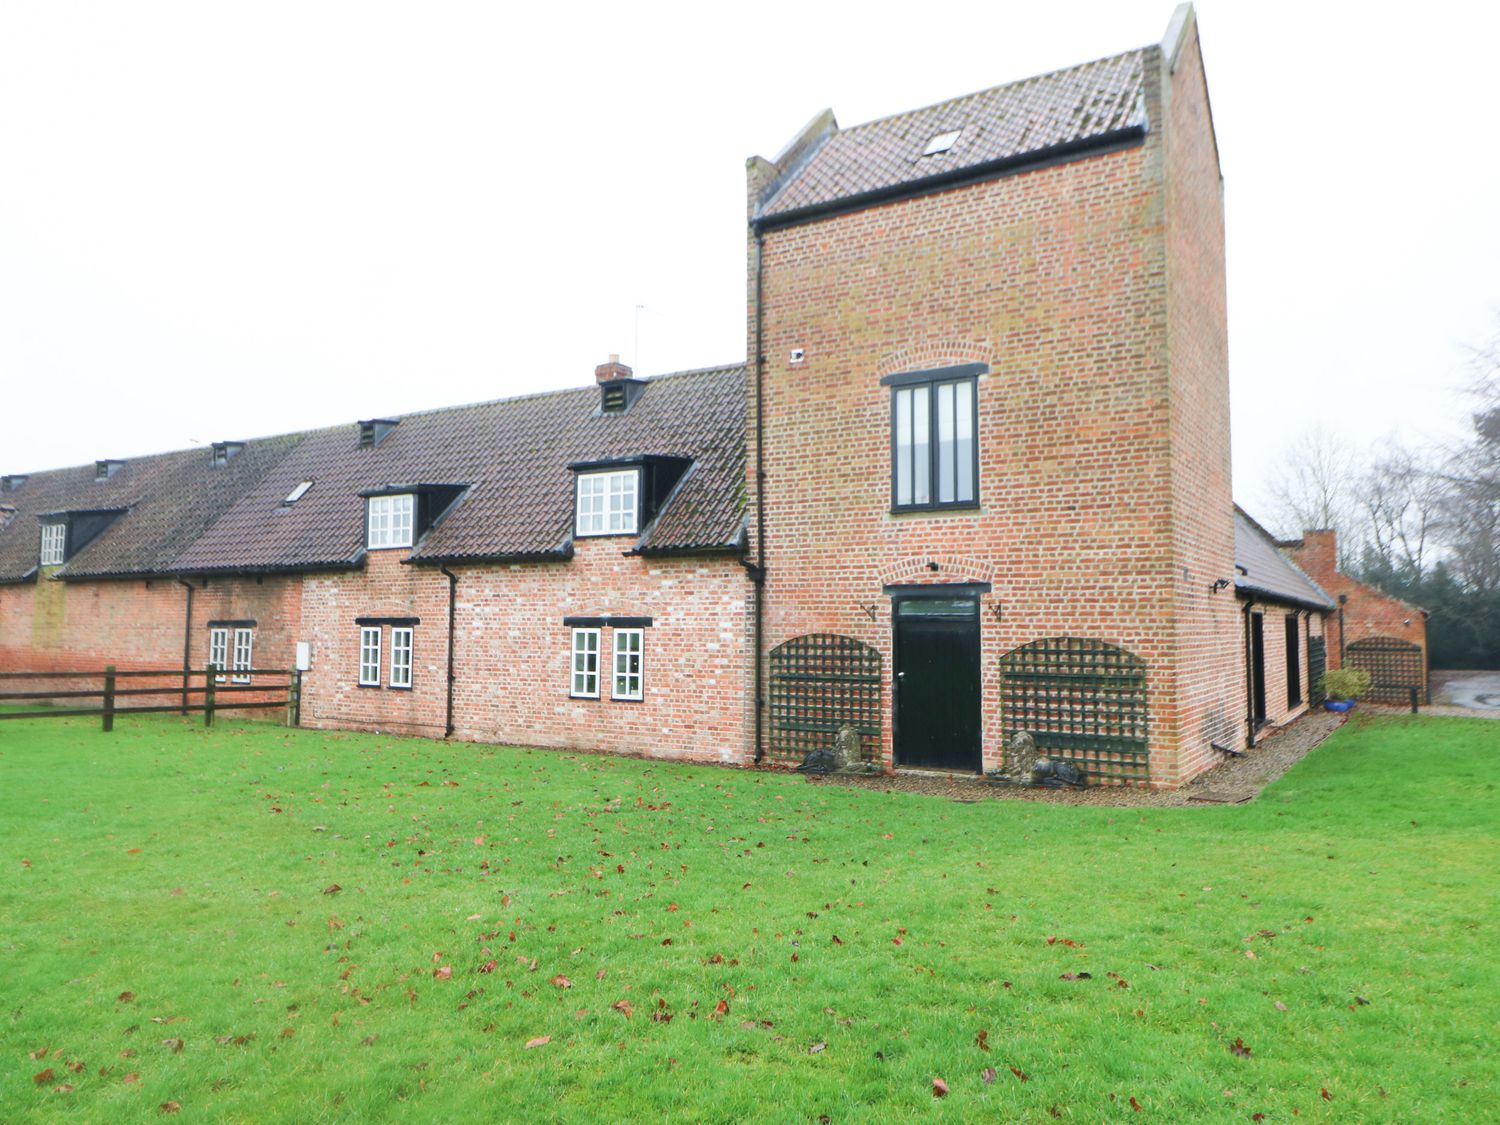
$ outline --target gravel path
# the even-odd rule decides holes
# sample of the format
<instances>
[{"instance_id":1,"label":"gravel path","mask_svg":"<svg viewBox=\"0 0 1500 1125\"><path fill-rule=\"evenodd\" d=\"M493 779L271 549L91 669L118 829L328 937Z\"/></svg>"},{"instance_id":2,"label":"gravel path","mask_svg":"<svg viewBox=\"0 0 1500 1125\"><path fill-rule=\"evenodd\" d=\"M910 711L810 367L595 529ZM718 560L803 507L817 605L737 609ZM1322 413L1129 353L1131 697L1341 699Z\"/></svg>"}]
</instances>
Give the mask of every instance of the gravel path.
<instances>
[{"instance_id":1,"label":"gravel path","mask_svg":"<svg viewBox=\"0 0 1500 1125\"><path fill-rule=\"evenodd\" d=\"M1344 716L1319 710L1308 713L1290 726L1264 739L1243 758L1229 758L1176 791L1110 786L1073 790L1030 789L987 785L974 776L931 773L903 773L892 776L859 777L855 776L807 777L810 784L847 786L877 791L921 793L971 803L986 800L1022 800L1060 804L1120 807L1205 807L1210 804L1241 803L1255 797L1266 785L1278 778L1345 721Z\"/></svg>"}]
</instances>

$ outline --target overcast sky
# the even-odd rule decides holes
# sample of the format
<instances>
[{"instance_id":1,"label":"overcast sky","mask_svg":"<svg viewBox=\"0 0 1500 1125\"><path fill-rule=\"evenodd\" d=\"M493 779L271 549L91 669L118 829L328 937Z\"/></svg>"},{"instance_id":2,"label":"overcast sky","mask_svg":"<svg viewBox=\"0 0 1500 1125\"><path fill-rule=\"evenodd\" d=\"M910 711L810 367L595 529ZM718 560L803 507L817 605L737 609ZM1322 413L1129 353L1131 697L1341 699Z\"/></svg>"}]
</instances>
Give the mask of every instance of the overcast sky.
<instances>
[{"instance_id":1,"label":"overcast sky","mask_svg":"<svg viewBox=\"0 0 1500 1125\"><path fill-rule=\"evenodd\" d=\"M744 354L744 158L775 153L815 111L830 105L845 126L1160 40L1173 8L1169 2L903 4L843 3L528 5L446 2L0 2L0 472L22 472L586 383L610 351L647 374L741 360ZM1500 35L1500 6L1410 7L1402 20L1374 16L1384 5L1203 1L1198 11L1226 186L1236 494L1253 505L1286 442L1317 421L1367 448L1394 432L1421 439L1454 431L1465 351L1500 328L1500 151L1495 142L1493 54Z\"/></svg>"}]
</instances>

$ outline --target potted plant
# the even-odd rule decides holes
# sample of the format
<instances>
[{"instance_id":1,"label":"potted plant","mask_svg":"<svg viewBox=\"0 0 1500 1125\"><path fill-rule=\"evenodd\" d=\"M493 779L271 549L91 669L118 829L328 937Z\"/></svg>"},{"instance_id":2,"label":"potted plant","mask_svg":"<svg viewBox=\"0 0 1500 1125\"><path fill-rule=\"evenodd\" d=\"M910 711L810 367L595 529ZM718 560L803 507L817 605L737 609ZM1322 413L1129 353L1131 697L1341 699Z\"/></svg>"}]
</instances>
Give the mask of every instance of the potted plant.
<instances>
[{"instance_id":1,"label":"potted plant","mask_svg":"<svg viewBox=\"0 0 1500 1125\"><path fill-rule=\"evenodd\" d=\"M1320 681L1325 697L1324 706L1327 711L1346 712L1354 708L1356 699L1369 691L1372 682L1370 673L1365 669L1346 667L1326 671Z\"/></svg>"}]
</instances>

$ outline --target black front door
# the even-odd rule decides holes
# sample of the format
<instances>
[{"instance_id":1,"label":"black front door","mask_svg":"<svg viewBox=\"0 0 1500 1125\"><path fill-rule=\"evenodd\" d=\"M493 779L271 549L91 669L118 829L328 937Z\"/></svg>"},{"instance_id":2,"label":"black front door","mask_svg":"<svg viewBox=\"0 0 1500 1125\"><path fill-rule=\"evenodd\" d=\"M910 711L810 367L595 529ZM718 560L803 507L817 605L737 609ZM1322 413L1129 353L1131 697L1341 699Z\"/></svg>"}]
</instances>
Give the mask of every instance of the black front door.
<instances>
[{"instance_id":1,"label":"black front door","mask_svg":"<svg viewBox=\"0 0 1500 1125\"><path fill-rule=\"evenodd\" d=\"M980 771L981 762L979 603L973 596L950 597L901 597L895 603L895 749L897 765Z\"/></svg>"},{"instance_id":2,"label":"black front door","mask_svg":"<svg viewBox=\"0 0 1500 1125\"><path fill-rule=\"evenodd\" d=\"M1265 652L1262 614L1253 612L1249 615L1250 631L1250 669L1252 696L1252 723L1257 728L1265 723L1267 716L1265 674Z\"/></svg>"}]
</instances>

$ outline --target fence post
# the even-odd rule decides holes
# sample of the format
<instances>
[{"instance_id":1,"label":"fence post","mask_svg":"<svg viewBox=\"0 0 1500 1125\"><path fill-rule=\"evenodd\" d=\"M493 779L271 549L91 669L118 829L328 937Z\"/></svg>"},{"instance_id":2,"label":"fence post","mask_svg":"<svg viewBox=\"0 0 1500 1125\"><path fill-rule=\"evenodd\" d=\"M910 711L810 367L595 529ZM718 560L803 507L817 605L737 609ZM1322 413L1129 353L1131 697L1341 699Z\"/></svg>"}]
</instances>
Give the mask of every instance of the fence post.
<instances>
[{"instance_id":1,"label":"fence post","mask_svg":"<svg viewBox=\"0 0 1500 1125\"><path fill-rule=\"evenodd\" d=\"M211 727L213 723L215 700L215 687L216 675L218 670L216 665L209 663L206 668L205 679L204 706L204 727Z\"/></svg>"},{"instance_id":2,"label":"fence post","mask_svg":"<svg viewBox=\"0 0 1500 1125\"><path fill-rule=\"evenodd\" d=\"M116 665L106 665L103 683L102 728L104 732L111 732L113 728L116 684Z\"/></svg>"},{"instance_id":3,"label":"fence post","mask_svg":"<svg viewBox=\"0 0 1500 1125\"><path fill-rule=\"evenodd\" d=\"M287 710L287 725L291 727L300 726L301 669L292 669L288 691Z\"/></svg>"},{"instance_id":4,"label":"fence post","mask_svg":"<svg viewBox=\"0 0 1500 1125\"><path fill-rule=\"evenodd\" d=\"M1413 715L1419 713L1419 690L1415 685L1409 688L1410 694L1410 710Z\"/></svg>"}]
</instances>

